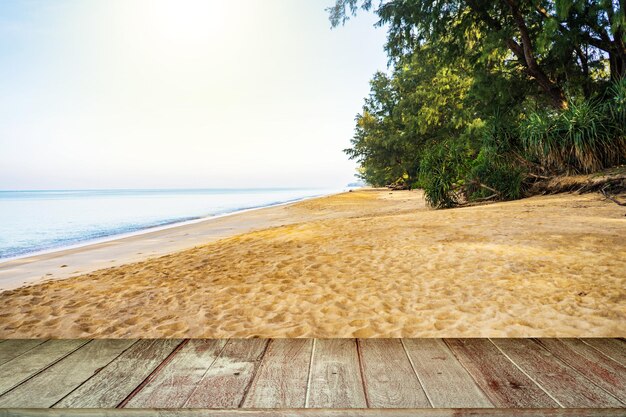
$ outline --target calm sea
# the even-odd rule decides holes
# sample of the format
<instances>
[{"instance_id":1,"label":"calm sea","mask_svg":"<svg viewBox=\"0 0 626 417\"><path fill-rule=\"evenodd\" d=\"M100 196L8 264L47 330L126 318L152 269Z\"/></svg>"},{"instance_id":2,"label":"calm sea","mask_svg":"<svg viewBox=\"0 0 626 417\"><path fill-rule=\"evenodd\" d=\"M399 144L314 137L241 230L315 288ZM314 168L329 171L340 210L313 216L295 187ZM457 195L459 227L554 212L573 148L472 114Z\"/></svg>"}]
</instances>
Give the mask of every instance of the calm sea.
<instances>
[{"instance_id":1,"label":"calm sea","mask_svg":"<svg viewBox=\"0 0 626 417\"><path fill-rule=\"evenodd\" d=\"M0 191L0 260L77 245L182 222L225 214L247 209L263 207L333 193L341 190L317 189L190 189L186 190L85 190L75 191Z\"/></svg>"}]
</instances>

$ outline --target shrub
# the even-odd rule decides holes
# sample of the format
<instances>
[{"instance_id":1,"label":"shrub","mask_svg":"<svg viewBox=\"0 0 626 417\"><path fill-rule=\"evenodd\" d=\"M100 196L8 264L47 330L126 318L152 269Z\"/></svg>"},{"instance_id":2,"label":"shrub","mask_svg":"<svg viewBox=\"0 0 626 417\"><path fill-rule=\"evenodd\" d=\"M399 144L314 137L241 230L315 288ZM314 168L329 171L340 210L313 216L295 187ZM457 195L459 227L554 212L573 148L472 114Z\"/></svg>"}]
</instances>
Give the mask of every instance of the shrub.
<instances>
[{"instance_id":1,"label":"shrub","mask_svg":"<svg viewBox=\"0 0 626 417\"><path fill-rule=\"evenodd\" d=\"M476 159L472 161L471 167L467 179L467 190L468 200L475 201L490 199L507 200L521 198L523 190L523 182L525 178L525 171L522 167L514 165L511 160L497 154L492 147L483 147L479 153Z\"/></svg>"},{"instance_id":2,"label":"shrub","mask_svg":"<svg viewBox=\"0 0 626 417\"><path fill-rule=\"evenodd\" d=\"M626 109L626 80L614 84L604 100L572 100L568 108L560 111L533 112L520 124L520 134L525 151L553 170L564 172L589 173L620 164L626 159L626 137L625 133Z\"/></svg>"},{"instance_id":3,"label":"shrub","mask_svg":"<svg viewBox=\"0 0 626 417\"><path fill-rule=\"evenodd\" d=\"M424 149L420 163L419 185L424 189L426 201L435 208L450 208L462 203L465 198L462 187L464 186L463 176L466 171L469 162L467 145L459 140L450 140L439 143L435 143Z\"/></svg>"}]
</instances>

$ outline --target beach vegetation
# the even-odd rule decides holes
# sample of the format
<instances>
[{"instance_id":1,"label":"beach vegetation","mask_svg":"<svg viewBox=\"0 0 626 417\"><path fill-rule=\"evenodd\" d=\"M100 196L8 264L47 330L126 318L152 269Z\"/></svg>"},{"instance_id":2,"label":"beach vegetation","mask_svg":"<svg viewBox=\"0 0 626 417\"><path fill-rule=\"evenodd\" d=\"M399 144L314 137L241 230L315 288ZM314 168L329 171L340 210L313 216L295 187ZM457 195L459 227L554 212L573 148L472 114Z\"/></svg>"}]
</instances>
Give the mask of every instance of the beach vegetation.
<instances>
[{"instance_id":1,"label":"beach vegetation","mask_svg":"<svg viewBox=\"0 0 626 417\"><path fill-rule=\"evenodd\" d=\"M600 0L502 0L491 2L471 0L338 0L328 9L332 26L342 25L361 9L371 10L379 16L379 24L388 30L386 49L389 59L388 71L376 73L371 81L371 91L356 119L355 134L346 154L360 163L359 177L371 185L424 189L428 201L433 207L445 208L476 201L513 199L523 197L537 179L563 174L591 173L626 163L626 15L624 2Z\"/></svg>"}]
</instances>

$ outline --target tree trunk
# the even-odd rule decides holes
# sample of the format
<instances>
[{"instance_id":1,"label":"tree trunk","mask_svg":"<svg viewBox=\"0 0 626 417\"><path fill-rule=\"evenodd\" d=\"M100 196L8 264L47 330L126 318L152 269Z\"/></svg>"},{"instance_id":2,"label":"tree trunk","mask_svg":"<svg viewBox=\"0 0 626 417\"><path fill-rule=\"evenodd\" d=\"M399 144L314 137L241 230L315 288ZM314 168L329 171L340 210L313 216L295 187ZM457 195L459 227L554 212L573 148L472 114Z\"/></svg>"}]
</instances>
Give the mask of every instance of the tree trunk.
<instances>
[{"instance_id":1,"label":"tree trunk","mask_svg":"<svg viewBox=\"0 0 626 417\"><path fill-rule=\"evenodd\" d=\"M624 15L626 12L626 1L620 0L616 6L613 2L608 7L609 22L616 27L615 31L613 34L613 40L610 44L610 48L608 48L611 74L611 79L617 81L626 77L626 44L624 34ZM621 25L616 25L620 19L621 21ZM615 10L612 7L617 6Z\"/></svg>"},{"instance_id":2,"label":"tree trunk","mask_svg":"<svg viewBox=\"0 0 626 417\"><path fill-rule=\"evenodd\" d=\"M535 79L539 85L549 98L554 107L560 109L568 108L568 104L564 94L560 87L549 78L537 63L532 50L532 44L527 26L517 4L512 0L503 0L510 10L517 27L520 32L521 40L521 44L517 42L512 38L506 39L506 45L510 49L520 62L526 69L528 75ZM502 25L496 19L489 15L485 9L479 3L474 0L466 0L470 8L489 26L499 32L502 32Z\"/></svg>"},{"instance_id":3,"label":"tree trunk","mask_svg":"<svg viewBox=\"0 0 626 417\"><path fill-rule=\"evenodd\" d=\"M559 87L547 77L543 71L533 68L528 67L528 73L534 78L550 99L553 106L558 109L568 109L568 103L563 92L561 88Z\"/></svg>"},{"instance_id":4,"label":"tree trunk","mask_svg":"<svg viewBox=\"0 0 626 417\"><path fill-rule=\"evenodd\" d=\"M541 68L535 58L530 34L522 13L514 0L504 0L508 5L515 23L519 31L521 40L521 45L515 43L516 49L511 48L516 55L525 63L529 75L534 78L550 99L554 107L560 109L564 109L568 107L568 103L562 90L555 82L553 82Z\"/></svg>"},{"instance_id":5,"label":"tree trunk","mask_svg":"<svg viewBox=\"0 0 626 417\"><path fill-rule=\"evenodd\" d=\"M619 40L618 36L622 36L619 32L616 36L616 40L612 43L612 47L608 50L609 56L611 79L616 81L626 77L626 50Z\"/></svg>"}]
</instances>

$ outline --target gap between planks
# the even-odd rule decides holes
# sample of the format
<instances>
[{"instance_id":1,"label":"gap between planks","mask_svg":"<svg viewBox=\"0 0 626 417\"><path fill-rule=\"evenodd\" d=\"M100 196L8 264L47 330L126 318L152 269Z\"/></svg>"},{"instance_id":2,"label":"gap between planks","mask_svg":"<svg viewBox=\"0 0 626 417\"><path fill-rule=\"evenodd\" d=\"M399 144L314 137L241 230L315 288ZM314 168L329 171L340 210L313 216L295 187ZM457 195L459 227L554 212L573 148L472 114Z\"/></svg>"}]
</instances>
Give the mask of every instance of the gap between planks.
<instances>
[{"instance_id":1,"label":"gap between planks","mask_svg":"<svg viewBox=\"0 0 626 417\"><path fill-rule=\"evenodd\" d=\"M150 381L154 379L159 372L172 360L185 345L189 343L189 339L184 339L179 345L175 347L173 351L136 387L129 395L116 406L116 408L122 408L131 401L133 397L145 387Z\"/></svg>"},{"instance_id":2,"label":"gap between planks","mask_svg":"<svg viewBox=\"0 0 626 417\"><path fill-rule=\"evenodd\" d=\"M542 344L533 339L522 339L517 343L512 344L513 339L497 339L497 343L490 339L513 363L521 369L563 408L579 407L618 407L625 404L608 391L594 382L591 378L578 370L575 365L559 356L554 354ZM552 377L546 378L545 372L551 372L563 378L556 386ZM582 385L588 387L584 393L579 390ZM566 352L568 345L563 345Z\"/></svg>"},{"instance_id":3,"label":"gap between planks","mask_svg":"<svg viewBox=\"0 0 626 417\"><path fill-rule=\"evenodd\" d=\"M257 376L262 364L266 357L267 352L272 341L271 339L266 342L264 349L260 357L259 362L253 370L252 376L245 387L243 395L238 405L238 408L242 408L246 400L252 386Z\"/></svg>"},{"instance_id":4,"label":"gap between planks","mask_svg":"<svg viewBox=\"0 0 626 417\"><path fill-rule=\"evenodd\" d=\"M134 345L138 343L138 340L129 345L127 348L122 350L115 358L110 361L104 366L100 368L97 372L95 372L88 378L69 392L64 396L51 405L50 408L53 408L64 399L71 394L98 374L99 371L105 368L115 361L121 356L128 350L132 348Z\"/></svg>"},{"instance_id":5,"label":"gap between planks","mask_svg":"<svg viewBox=\"0 0 626 417\"><path fill-rule=\"evenodd\" d=\"M357 354L359 363L359 368L361 375L362 388L363 390L367 409L371 407L371 403L366 385L365 378L363 359L360 340L357 338L355 341L357 350Z\"/></svg>"},{"instance_id":6,"label":"gap between planks","mask_svg":"<svg viewBox=\"0 0 626 417\"><path fill-rule=\"evenodd\" d=\"M54 348L59 346L49 346L54 344L54 341L49 340L38 345L27 351L31 352L36 349L39 351L48 349L53 351L47 353L53 355L54 359L49 362L43 362L35 367L22 372L23 376L20 376L21 380L13 383L13 385L4 387L0 387L0 395L3 395L21 385L35 376L45 371L54 365L78 350L87 344L91 342L91 340L78 339L76 340L64 340L60 342L71 343L69 349L63 350L54 357ZM14 366L21 360L25 358L24 353L14 358L3 364L2 368ZM73 342L78 342L76 346L72 346ZM40 359L43 361L43 357Z\"/></svg>"},{"instance_id":7,"label":"gap between planks","mask_svg":"<svg viewBox=\"0 0 626 417\"><path fill-rule=\"evenodd\" d=\"M158 365L119 403L117 407L122 407L126 404L166 367L171 361L190 340L185 338L181 343L176 346L172 352ZM507 352L491 339L487 339L505 358L557 404L563 408L568 409L535 379L532 374L519 365ZM310 403L313 364L318 355L318 348L316 339L312 339L311 352L308 359L308 365L304 406L308 407ZM621 354L620 348L625 342L619 339L605 339L606 349L601 350L593 344L582 339L578 339L606 358L621 365L621 363L613 357L608 355L604 350L615 346L617 354ZM408 352L404 340L400 339L402 349L413 373L425 394L432 408L433 401ZM272 342L270 339L265 345L259 360L259 365L254 369L252 377L245 388L239 407L243 405L251 387L257 377L261 365ZM370 406L368 395L368 391L365 386L365 380L361 341L354 338L358 360L358 368L361 376L366 405ZM88 345L92 341L87 341L76 348L38 370L15 386L20 385L46 370ZM599 388L611 395L611 394L574 368L568 361L557 358L554 358L567 367L569 371L578 374L590 384ZM533 340L538 349L550 352L546 347ZM136 341L108 363L113 362L127 350L134 346ZM458 361L473 380L475 380L474 375L466 369L462 361ZM452 355L457 356L456 352L446 344ZM82 383L83 384L97 374L97 372ZM209 365L205 373L206 374L214 362ZM225 344L220 354L224 352Z\"/></svg>"},{"instance_id":8,"label":"gap between planks","mask_svg":"<svg viewBox=\"0 0 626 417\"><path fill-rule=\"evenodd\" d=\"M404 352L408 361L409 361L411 368L417 379L421 387L424 392L427 399L430 407L433 408L433 402L426 388L415 367L415 365L406 348L406 346L404 342L404 339L400 339L401 344Z\"/></svg>"},{"instance_id":9,"label":"gap between planks","mask_svg":"<svg viewBox=\"0 0 626 417\"><path fill-rule=\"evenodd\" d=\"M561 408L565 408L563 404L557 400L557 399L532 377L530 376L528 372L521 367L506 353L496 344L495 344L491 338L487 338L503 355L527 377L547 395Z\"/></svg>"},{"instance_id":10,"label":"gap between planks","mask_svg":"<svg viewBox=\"0 0 626 417\"><path fill-rule=\"evenodd\" d=\"M622 338L623 339L606 339L602 338L596 339L583 338L579 338L582 342L599 352L603 355L623 366L626 366L626 354L622 355L625 360L623 361L613 356L614 352L608 353L606 347L603 349L600 348L597 343L598 341L603 342L606 344L615 342L617 343L626 344L626 340ZM594 339L594 343L590 342Z\"/></svg>"},{"instance_id":11,"label":"gap between planks","mask_svg":"<svg viewBox=\"0 0 626 417\"><path fill-rule=\"evenodd\" d=\"M311 352L309 363L308 374L306 387L304 408L309 408L309 404L311 388L311 383L313 363L316 347L317 342L316 344L317 339L314 338L312 343L312 347Z\"/></svg>"}]
</instances>

